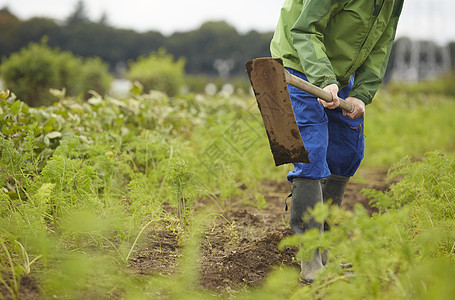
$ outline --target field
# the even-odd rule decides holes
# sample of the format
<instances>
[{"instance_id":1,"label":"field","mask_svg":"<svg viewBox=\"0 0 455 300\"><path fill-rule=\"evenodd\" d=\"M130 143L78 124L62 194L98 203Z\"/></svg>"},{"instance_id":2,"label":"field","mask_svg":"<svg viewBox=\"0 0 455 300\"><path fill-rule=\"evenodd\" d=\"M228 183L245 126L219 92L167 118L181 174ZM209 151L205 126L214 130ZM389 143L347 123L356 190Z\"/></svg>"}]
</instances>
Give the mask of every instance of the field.
<instances>
[{"instance_id":1,"label":"field","mask_svg":"<svg viewBox=\"0 0 455 300\"><path fill-rule=\"evenodd\" d=\"M285 210L285 201L291 186L284 178L290 166L275 167L254 98L249 95L226 96L222 94L210 97L194 94L170 98L159 91L144 92L136 85L130 98L118 99L93 93L88 101L68 97L62 92L52 91L60 99L49 107L31 108L10 93L1 92L0 183L0 295L7 299L203 299L220 298L253 299L351 298L358 299L450 299L455 293L452 282L455 275L455 157L455 98L449 95L381 91L368 109L365 121L366 157L358 173L351 179L341 210L321 205L314 210L314 217L326 219L334 227L323 237L310 232L302 236L292 236L287 221L289 212ZM312 285L303 285L298 281L299 261L306 258L316 248L329 250L329 264ZM352 270L341 269L340 262L352 262ZM299 248L302 243L311 246Z\"/></svg>"}]
</instances>

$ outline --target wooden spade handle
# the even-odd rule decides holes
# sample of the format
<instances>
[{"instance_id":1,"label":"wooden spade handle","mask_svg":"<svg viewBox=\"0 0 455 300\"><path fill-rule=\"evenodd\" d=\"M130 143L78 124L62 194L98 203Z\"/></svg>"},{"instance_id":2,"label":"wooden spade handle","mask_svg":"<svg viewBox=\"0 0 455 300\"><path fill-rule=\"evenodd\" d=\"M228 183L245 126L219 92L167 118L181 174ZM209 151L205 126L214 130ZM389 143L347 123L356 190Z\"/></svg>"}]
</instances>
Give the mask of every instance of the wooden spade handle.
<instances>
[{"instance_id":1,"label":"wooden spade handle","mask_svg":"<svg viewBox=\"0 0 455 300\"><path fill-rule=\"evenodd\" d=\"M320 88L296 76L291 74L285 68L285 74L286 82L290 85L300 89L306 92L327 102L333 102L331 93ZM339 107L343 109L349 113L353 111L354 108L352 104L341 98L339 98L340 102Z\"/></svg>"}]
</instances>

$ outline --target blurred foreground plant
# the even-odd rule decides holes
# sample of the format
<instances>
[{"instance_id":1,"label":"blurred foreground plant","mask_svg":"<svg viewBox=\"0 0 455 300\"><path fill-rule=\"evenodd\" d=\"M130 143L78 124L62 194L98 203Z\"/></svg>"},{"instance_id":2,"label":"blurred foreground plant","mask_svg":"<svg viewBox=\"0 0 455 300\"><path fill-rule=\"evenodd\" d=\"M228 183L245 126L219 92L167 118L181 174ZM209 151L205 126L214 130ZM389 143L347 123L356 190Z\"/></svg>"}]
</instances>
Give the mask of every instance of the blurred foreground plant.
<instances>
[{"instance_id":1,"label":"blurred foreground plant","mask_svg":"<svg viewBox=\"0 0 455 300\"><path fill-rule=\"evenodd\" d=\"M382 210L370 217L361 205L357 205L353 213L337 207L317 206L313 212L315 218L321 220L326 219L331 226L331 230L322 235L311 230L303 235L296 235L282 241L281 247L303 245L299 253L300 259L308 260L316 248L329 251L329 263L316 282L295 292L294 298L299 299L303 297L331 299L352 298L432 299L433 295L446 296L454 292L453 285L449 284L455 274L455 233L452 229L455 225L455 181L453 177L455 173L455 158L445 156L438 152L426 154L422 161L411 164L402 162L391 169L390 177L403 176L399 182L391 186L390 191L384 192L369 190L364 191L372 197L372 202ZM340 266L342 262L352 263L352 269L344 269ZM442 284L431 284L437 282Z\"/></svg>"}]
</instances>

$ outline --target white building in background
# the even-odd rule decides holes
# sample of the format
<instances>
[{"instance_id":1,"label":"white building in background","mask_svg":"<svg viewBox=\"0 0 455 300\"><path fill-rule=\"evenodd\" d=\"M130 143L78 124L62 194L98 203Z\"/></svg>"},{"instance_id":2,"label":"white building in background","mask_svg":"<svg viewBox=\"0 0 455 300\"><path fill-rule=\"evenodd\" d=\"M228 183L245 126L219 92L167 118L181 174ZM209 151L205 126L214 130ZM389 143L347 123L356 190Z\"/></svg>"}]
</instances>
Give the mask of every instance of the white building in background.
<instances>
[{"instance_id":1,"label":"white building in background","mask_svg":"<svg viewBox=\"0 0 455 300\"><path fill-rule=\"evenodd\" d=\"M434 78L442 74L450 72L452 68L451 56L448 43L451 42L448 37L447 32L455 29L455 19L453 15L455 4L454 0L413 0L409 1L405 1L397 35L398 41L395 45L394 55L390 62L393 67L390 77L392 80L405 81L416 81Z\"/></svg>"}]
</instances>

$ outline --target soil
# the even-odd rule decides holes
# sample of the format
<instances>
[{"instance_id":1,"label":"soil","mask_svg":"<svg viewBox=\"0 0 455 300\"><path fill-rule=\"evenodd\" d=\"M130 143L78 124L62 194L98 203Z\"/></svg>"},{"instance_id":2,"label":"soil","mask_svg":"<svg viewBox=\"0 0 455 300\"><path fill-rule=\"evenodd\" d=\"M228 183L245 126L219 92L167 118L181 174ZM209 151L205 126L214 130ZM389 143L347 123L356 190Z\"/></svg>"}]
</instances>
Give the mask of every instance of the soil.
<instances>
[{"instance_id":1,"label":"soil","mask_svg":"<svg viewBox=\"0 0 455 300\"><path fill-rule=\"evenodd\" d=\"M275 266L285 265L299 269L299 264L295 258L298 249L286 249L282 251L278 250L278 244L284 237L292 235L288 223L289 211L285 211L285 198L289 194L291 186L290 182L264 182L262 192L266 202L265 208L261 209L246 205L242 202L233 203L231 210L220 217L208 228L204 232L201 243L200 272L200 283L202 288L220 293L224 293L252 286L259 286ZM130 266L137 274L172 274L176 269L176 259L181 256L182 248L178 242L178 234L168 230L159 230L154 232L150 232L148 238L150 242L147 248L139 252L136 258L132 259ZM370 206L368 197L362 194L361 190L365 188L380 190L387 190L386 171L382 170L373 170L365 171L359 170L357 179L348 184L342 206L351 211L356 203L362 204L371 215L376 210ZM290 205L291 199L286 201ZM369 183L360 183L364 181Z\"/></svg>"},{"instance_id":2,"label":"soil","mask_svg":"<svg viewBox=\"0 0 455 300\"><path fill-rule=\"evenodd\" d=\"M289 194L291 185L289 182L277 182L272 181L263 183L262 192L266 202L265 208L261 209L247 204L239 200L233 203L229 212L215 218L209 227L204 230L201 241L200 272L200 284L202 288L216 293L223 294L261 284L274 267L282 265L299 268L299 264L295 258L298 249L287 249L279 251L277 245L285 237L293 234L288 225L289 211L285 211L285 198ZM179 238L178 233L164 227L160 229L155 228L147 233L145 242L130 261L129 266L130 271L140 276L153 274L172 275L178 268L178 258L182 256L183 244ZM360 192L364 188L373 188L379 190L387 189L385 170L359 170L355 180L349 182L342 206L351 210L357 202L363 205L371 215L375 210L369 204L369 198ZM20 299L39 299L39 289L36 280L30 277L23 277L20 284ZM7 295L6 291L0 286L0 295ZM288 199L288 205L292 201Z\"/></svg>"}]
</instances>

